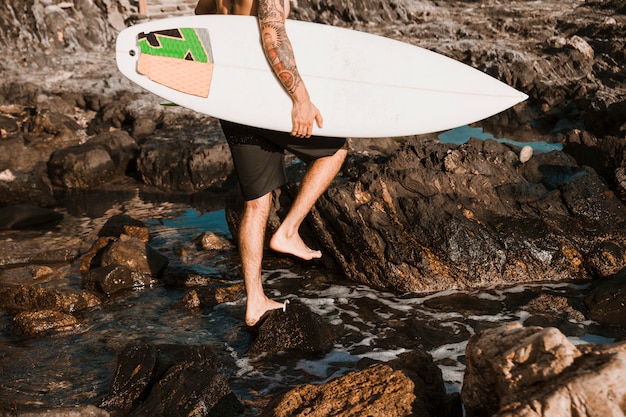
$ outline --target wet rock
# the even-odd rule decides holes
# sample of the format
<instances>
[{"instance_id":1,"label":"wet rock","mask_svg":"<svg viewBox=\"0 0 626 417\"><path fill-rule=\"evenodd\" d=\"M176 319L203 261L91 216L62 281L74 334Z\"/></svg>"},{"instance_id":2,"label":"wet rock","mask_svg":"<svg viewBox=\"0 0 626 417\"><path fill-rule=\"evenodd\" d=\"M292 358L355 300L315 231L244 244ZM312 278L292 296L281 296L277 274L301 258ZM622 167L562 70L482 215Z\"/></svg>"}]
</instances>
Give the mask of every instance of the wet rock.
<instances>
[{"instance_id":1,"label":"wet rock","mask_svg":"<svg viewBox=\"0 0 626 417\"><path fill-rule=\"evenodd\" d=\"M624 313L626 306L626 272L623 271L611 278L597 283L585 299L585 303L589 310L588 314L590 319L595 321L604 326L611 326L626 327L626 316Z\"/></svg>"},{"instance_id":2,"label":"wet rock","mask_svg":"<svg viewBox=\"0 0 626 417\"><path fill-rule=\"evenodd\" d=\"M382 164L371 162L354 166L321 197L308 220L316 234L317 243L313 247L323 247L335 260L345 274L352 280L395 291L436 290L451 288L466 288L520 281L540 281L549 276L553 279L589 278L613 273L626 266L626 214L622 203L595 172L587 167L578 167L573 159L559 152L538 154L522 165L511 148L493 141L471 140L466 144L459 146L421 139L407 144ZM598 245L615 249L609 252L596 249Z\"/></svg>"},{"instance_id":3,"label":"wet rock","mask_svg":"<svg viewBox=\"0 0 626 417\"><path fill-rule=\"evenodd\" d=\"M144 287L150 284L149 280L146 284L146 279L141 275L135 276L131 270L126 266L118 264L113 264L102 267L94 268L88 271L84 276L82 282L83 287L89 290L96 291L109 295L126 290L130 290L136 287Z\"/></svg>"},{"instance_id":4,"label":"wet rock","mask_svg":"<svg viewBox=\"0 0 626 417\"><path fill-rule=\"evenodd\" d=\"M360 371L350 373L321 385L305 385L299 386L272 400L260 415L264 417L300 416L338 416L357 415L396 416L440 416L446 400L445 389L439 368L432 361L432 357L425 352L417 351L405 355L399 359L386 364L382 363L373 364Z\"/></svg>"},{"instance_id":5,"label":"wet rock","mask_svg":"<svg viewBox=\"0 0 626 417\"><path fill-rule=\"evenodd\" d=\"M52 153L47 163L48 173L52 182L57 185L69 188L88 188L108 182L116 176L124 175L134 170L134 161L138 153L139 146L125 131L113 130L102 133L92 138L84 144L66 147Z\"/></svg>"},{"instance_id":6,"label":"wet rock","mask_svg":"<svg viewBox=\"0 0 626 417\"><path fill-rule=\"evenodd\" d=\"M75 247L61 247L57 249L42 249L37 243L19 242L8 240L1 243L2 251L0 254L0 266L5 267L34 264L46 264L69 263L75 260L79 257L79 249Z\"/></svg>"},{"instance_id":7,"label":"wet rock","mask_svg":"<svg viewBox=\"0 0 626 417\"><path fill-rule=\"evenodd\" d=\"M223 183L232 170L232 163L227 143L221 142L209 144L173 141L166 141L158 140L149 140L144 143L137 161L137 168L144 182L164 190L173 191L191 192L200 190Z\"/></svg>"},{"instance_id":8,"label":"wet rock","mask_svg":"<svg viewBox=\"0 0 626 417\"><path fill-rule=\"evenodd\" d=\"M70 291L25 285L9 286L0 288L0 310L12 313L41 310L53 310L65 313L71 313L92 308L96 306L100 305L100 300L93 294L87 291Z\"/></svg>"},{"instance_id":9,"label":"wet rock","mask_svg":"<svg viewBox=\"0 0 626 417\"><path fill-rule=\"evenodd\" d=\"M207 288L199 288L191 291L185 295L182 301L186 308L193 309L204 307L212 307L227 302L232 302L243 299L245 295L245 289L243 284L235 284L227 287Z\"/></svg>"},{"instance_id":10,"label":"wet rock","mask_svg":"<svg viewBox=\"0 0 626 417\"><path fill-rule=\"evenodd\" d=\"M79 325L77 318L72 315L55 310L40 310L36 311L29 311L18 313L13 320L15 332L21 335L27 336L42 335L50 335L56 333L64 332L76 329Z\"/></svg>"},{"instance_id":11,"label":"wet rock","mask_svg":"<svg viewBox=\"0 0 626 417\"><path fill-rule=\"evenodd\" d=\"M154 345L146 344L139 345L130 345L126 346L119 356L115 373L113 377L108 396L98 405L102 408L124 414L130 412L133 408L139 404L141 397L148 388L153 379L156 366L158 351Z\"/></svg>"},{"instance_id":12,"label":"wet rock","mask_svg":"<svg viewBox=\"0 0 626 417\"><path fill-rule=\"evenodd\" d=\"M231 249L234 247L230 240L225 238L224 237L212 232L205 232L196 239L198 242L200 247L204 250L210 251Z\"/></svg>"},{"instance_id":13,"label":"wet rock","mask_svg":"<svg viewBox=\"0 0 626 417\"><path fill-rule=\"evenodd\" d=\"M548 294L541 294L522 307L523 311L528 312L530 316L524 320L524 324L528 326L538 326L542 327L551 326L557 327L560 331L565 332L569 335L579 334L581 331L577 323L585 321L585 314L586 310L583 303L576 303L567 297Z\"/></svg>"},{"instance_id":14,"label":"wet rock","mask_svg":"<svg viewBox=\"0 0 626 417\"><path fill-rule=\"evenodd\" d=\"M125 235L136 238L144 242L148 242L150 239L150 232L146 225L142 222L124 214L120 214L110 217L102 227L98 233L98 237L113 237L118 238L122 235Z\"/></svg>"},{"instance_id":15,"label":"wet rock","mask_svg":"<svg viewBox=\"0 0 626 417\"><path fill-rule=\"evenodd\" d=\"M102 144L88 142L83 145L77 145L56 151L52 154L48 163L48 172L51 180L54 185L70 188L87 189L111 181L115 175L116 169L115 164L107 150Z\"/></svg>"},{"instance_id":16,"label":"wet rock","mask_svg":"<svg viewBox=\"0 0 626 417\"><path fill-rule=\"evenodd\" d=\"M230 389L224 377L217 373L217 367L214 355L209 348L198 346L183 346L165 345L156 347L149 345L130 345L125 348L118 360L118 365L109 395L103 400L102 407L111 410L123 411L126 415L130 410L130 415L160 415L183 416L191 415L200 416L218 415L223 416L239 416L243 410L241 403Z\"/></svg>"},{"instance_id":17,"label":"wet rock","mask_svg":"<svg viewBox=\"0 0 626 417\"><path fill-rule=\"evenodd\" d=\"M626 372L626 344L574 346L557 329L533 327L523 328L518 322L482 332L471 338L466 349L467 364L462 393L463 401L468 417L489 415L501 417L508 416L610 416L619 415L626 393Z\"/></svg>"},{"instance_id":18,"label":"wet rock","mask_svg":"<svg viewBox=\"0 0 626 417\"><path fill-rule=\"evenodd\" d=\"M565 138L564 151L571 155L575 158L579 165L585 165L591 167L595 170L610 184L617 187L620 183L619 176L620 169L623 169L626 163L626 144L622 138L610 136L600 138L586 131L576 129L569 132Z\"/></svg>"},{"instance_id":19,"label":"wet rock","mask_svg":"<svg viewBox=\"0 0 626 417\"><path fill-rule=\"evenodd\" d=\"M122 235L119 240L114 241L102 254L101 262L101 266L106 266L116 264L127 266L131 270L143 274L155 277L160 275L168 263L168 259L163 255L158 252L149 245L139 239Z\"/></svg>"},{"instance_id":20,"label":"wet rock","mask_svg":"<svg viewBox=\"0 0 626 417\"><path fill-rule=\"evenodd\" d=\"M109 417L109 413L92 405L88 405L84 406L68 407L63 407L44 410L27 411L12 413L16 417Z\"/></svg>"},{"instance_id":21,"label":"wet rock","mask_svg":"<svg viewBox=\"0 0 626 417\"><path fill-rule=\"evenodd\" d=\"M376 364L362 371L351 373L323 385L305 385L297 387L271 403L262 413L261 417L282 417L303 415L312 416L378 415L391 416L409 416L413 415L412 405L415 399L413 382L400 371L394 371L390 366L382 364Z\"/></svg>"},{"instance_id":22,"label":"wet rock","mask_svg":"<svg viewBox=\"0 0 626 417\"><path fill-rule=\"evenodd\" d=\"M50 227L55 225L63 218L62 214L50 209L26 205L14 205L0 208L0 230L5 229L26 229L45 225Z\"/></svg>"},{"instance_id":23,"label":"wet rock","mask_svg":"<svg viewBox=\"0 0 626 417\"><path fill-rule=\"evenodd\" d=\"M287 305L286 312L281 309L271 311L261 323L252 330L258 334L249 347L250 355L258 355L263 353L272 354L284 351L292 351L321 353L328 352L332 347L337 335L335 329L324 321L320 316L312 312L301 303L297 301L292 301Z\"/></svg>"},{"instance_id":24,"label":"wet rock","mask_svg":"<svg viewBox=\"0 0 626 417\"><path fill-rule=\"evenodd\" d=\"M34 169L27 172L22 170L9 170L10 176L10 180L0 180L0 206L6 206L23 204L26 205L32 205L44 207L49 207L55 204L55 199L53 194L52 185L45 170Z\"/></svg>"},{"instance_id":25,"label":"wet rock","mask_svg":"<svg viewBox=\"0 0 626 417\"><path fill-rule=\"evenodd\" d=\"M83 276L83 285L87 288L104 292L109 295L124 290L151 287L164 272L169 262L167 258L154 249L147 243L140 239L121 234L120 238L108 237L99 237L83 257L81 263L80 270Z\"/></svg>"}]
</instances>

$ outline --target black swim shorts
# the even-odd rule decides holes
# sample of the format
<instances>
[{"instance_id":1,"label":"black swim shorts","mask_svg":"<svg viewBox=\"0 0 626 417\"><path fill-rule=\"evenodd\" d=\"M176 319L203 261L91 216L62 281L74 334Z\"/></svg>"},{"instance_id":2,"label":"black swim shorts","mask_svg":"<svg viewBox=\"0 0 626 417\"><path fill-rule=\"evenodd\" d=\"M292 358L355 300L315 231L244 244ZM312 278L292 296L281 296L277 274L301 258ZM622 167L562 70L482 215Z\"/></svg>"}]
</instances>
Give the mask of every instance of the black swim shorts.
<instances>
[{"instance_id":1,"label":"black swim shorts","mask_svg":"<svg viewBox=\"0 0 626 417\"><path fill-rule=\"evenodd\" d=\"M239 181L243 196L246 201L253 200L262 196L287 183L284 159L284 150L291 152L302 161L309 163L319 158L333 155L346 144L346 138L338 138L314 136L308 138L300 138L292 136L288 133L256 128L220 120L221 125L231 151L234 165Z\"/></svg>"}]
</instances>

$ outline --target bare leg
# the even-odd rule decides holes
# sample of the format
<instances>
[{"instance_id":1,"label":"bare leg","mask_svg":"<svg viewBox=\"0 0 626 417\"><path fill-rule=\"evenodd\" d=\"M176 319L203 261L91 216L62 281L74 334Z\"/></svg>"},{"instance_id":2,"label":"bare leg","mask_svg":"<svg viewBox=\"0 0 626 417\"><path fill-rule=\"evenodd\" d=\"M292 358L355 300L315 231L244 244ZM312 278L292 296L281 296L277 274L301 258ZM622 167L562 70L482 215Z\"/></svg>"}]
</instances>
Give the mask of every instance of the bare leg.
<instances>
[{"instance_id":1,"label":"bare leg","mask_svg":"<svg viewBox=\"0 0 626 417\"><path fill-rule=\"evenodd\" d=\"M300 190L290 210L279 228L270 241L270 247L276 251L290 254L308 260L321 257L321 252L310 248L304 243L299 234L299 227L317 200L328 187L339 171L347 154L347 148L342 148L333 155L315 160L311 165L302 182Z\"/></svg>"},{"instance_id":2,"label":"bare leg","mask_svg":"<svg viewBox=\"0 0 626 417\"><path fill-rule=\"evenodd\" d=\"M264 237L271 204L272 193L268 193L260 198L246 202L243 216L241 221L239 233L239 247L247 299L245 322L250 326L254 325L267 310L282 308L282 304L268 298L263 291L261 272L264 244Z\"/></svg>"}]
</instances>

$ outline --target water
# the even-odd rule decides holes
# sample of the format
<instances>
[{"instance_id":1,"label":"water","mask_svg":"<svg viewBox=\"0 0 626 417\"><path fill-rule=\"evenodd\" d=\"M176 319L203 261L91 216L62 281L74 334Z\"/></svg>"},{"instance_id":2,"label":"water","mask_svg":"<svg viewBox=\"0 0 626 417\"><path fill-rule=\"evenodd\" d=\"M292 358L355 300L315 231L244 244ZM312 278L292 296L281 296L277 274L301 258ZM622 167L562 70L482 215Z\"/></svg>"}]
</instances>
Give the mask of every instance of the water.
<instances>
[{"instance_id":1,"label":"water","mask_svg":"<svg viewBox=\"0 0 626 417\"><path fill-rule=\"evenodd\" d=\"M485 132L480 128L466 126L462 126L442 133L437 137L444 143L450 143L458 145L465 143L468 139L473 138L484 139L482 140L491 139L503 143L509 144L520 148L524 146L530 146L536 152L544 152L559 151L563 148L562 144L554 143L548 143L543 141L531 142L520 142L504 138L495 138L492 134Z\"/></svg>"},{"instance_id":2,"label":"water","mask_svg":"<svg viewBox=\"0 0 626 417\"><path fill-rule=\"evenodd\" d=\"M76 332L52 337L19 337L12 332L12 316L0 315L0 408L50 407L95 404L107 393L116 365L116 355L129 343L211 345L233 390L245 404L247 415L256 415L272 396L303 383L323 383L354 370L359 359L368 358L386 361L419 347L428 351L440 368L449 392L460 392L465 368L464 351L469 338L478 331L511 322L557 327L575 343L605 343L614 340L603 329L573 313L537 309L531 302L543 296L564 297L573 306L581 304L588 285L584 283L545 283L487 288L482 290L399 294L375 290L364 285L348 282L338 273L289 261L275 254L268 254L263 273L267 293L278 300L297 299L340 330L334 349L323 355L282 354L274 357L250 357L247 352L251 337L243 324L244 300L195 311L182 307L181 300L190 289L161 286L115 295L96 308L78 315L82 325ZM151 230L153 247L169 257L172 265L181 265L202 275L239 282L239 261L235 248L209 253L190 243L199 234L209 231L230 239L223 210L202 211L185 202L155 202L136 194L128 193L120 197L103 200L95 215L93 209L69 210L60 228L66 228L60 238L49 232L40 236L41 242L58 241L64 236L78 236L89 246L108 217L123 212L145 222ZM61 267L48 284L79 290L82 281L77 264ZM457 140L461 136L476 136L480 133L466 127L441 137L444 141ZM555 145L532 144L539 151L552 150ZM17 272L0 270L0 278L13 277Z\"/></svg>"}]
</instances>

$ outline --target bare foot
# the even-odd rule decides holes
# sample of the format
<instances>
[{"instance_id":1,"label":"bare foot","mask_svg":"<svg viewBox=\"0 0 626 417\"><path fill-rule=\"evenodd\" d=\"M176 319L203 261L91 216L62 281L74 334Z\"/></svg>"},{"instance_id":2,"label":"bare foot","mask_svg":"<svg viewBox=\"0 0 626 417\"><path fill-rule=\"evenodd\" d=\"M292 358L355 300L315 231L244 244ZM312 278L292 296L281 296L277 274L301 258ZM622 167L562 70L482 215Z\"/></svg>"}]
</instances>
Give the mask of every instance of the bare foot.
<instances>
[{"instance_id":1,"label":"bare foot","mask_svg":"<svg viewBox=\"0 0 626 417\"><path fill-rule=\"evenodd\" d=\"M288 303L287 299L284 304L275 301L268 298L266 298L263 303L253 305L247 304L246 314L245 321L248 326L253 326L258 323L261 318L266 312L277 309L285 309Z\"/></svg>"},{"instance_id":2,"label":"bare foot","mask_svg":"<svg viewBox=\"0 0 626 417\"><path fill-rule=\"evenodd\" d=\"M291 237L287 236L279 229L270 240L270 248L278 252L290 254L305 260L310 260L316 258L321 258L322 254L320 250L314 250L308 247L301 238L299 234L296 234Z\"/></svg>"}]
</instances>

